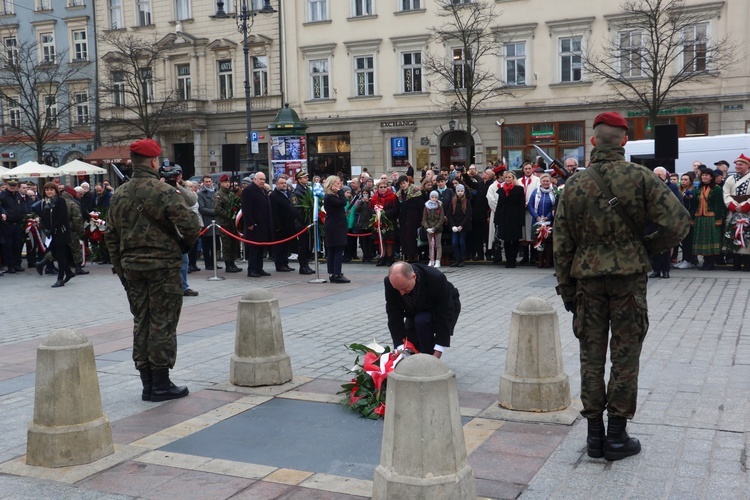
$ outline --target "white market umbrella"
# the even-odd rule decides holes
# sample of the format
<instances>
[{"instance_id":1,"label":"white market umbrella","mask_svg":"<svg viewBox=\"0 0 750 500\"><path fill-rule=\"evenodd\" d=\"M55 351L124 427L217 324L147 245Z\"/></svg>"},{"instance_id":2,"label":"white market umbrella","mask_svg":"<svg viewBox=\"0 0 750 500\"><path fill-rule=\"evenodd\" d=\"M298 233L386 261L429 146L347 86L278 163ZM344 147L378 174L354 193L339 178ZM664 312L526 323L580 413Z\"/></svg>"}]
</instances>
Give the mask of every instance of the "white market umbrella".
<instances>
[{"instance_id":1,"label":"white market umbrella","mask_svg":"<svg viewBox=\"0 0 750 500\"><path fill-rule=\"evenodd\" d=\"M6 168L7 167L0 166L0 175L5 174L3 173L9 172L10 169Z\"/></svg>"},{"instance_id":2,"label":"white market umbrella","mask_svg":"<svg viewBox=\"0 0 750 500\"><path fill-rule=\"evenodd\" d=\"M76 175L94 175L107 173L106 169L85 162L78 159L72 161L61 166L57 169L61 174Z\"/></svg>"},{"instance_id":3,"label":"white market umbrella","mask_svg":"<svg viewBox=\"0 0 750 500\"><path fill-rule=\"evenodd\" d=\"M34 177L57 177L61 175L60 171L56 168L40 164L34 161L29 161L4 173L1 175L3 179L14 179Z\"/></svg>"}]
</instances>

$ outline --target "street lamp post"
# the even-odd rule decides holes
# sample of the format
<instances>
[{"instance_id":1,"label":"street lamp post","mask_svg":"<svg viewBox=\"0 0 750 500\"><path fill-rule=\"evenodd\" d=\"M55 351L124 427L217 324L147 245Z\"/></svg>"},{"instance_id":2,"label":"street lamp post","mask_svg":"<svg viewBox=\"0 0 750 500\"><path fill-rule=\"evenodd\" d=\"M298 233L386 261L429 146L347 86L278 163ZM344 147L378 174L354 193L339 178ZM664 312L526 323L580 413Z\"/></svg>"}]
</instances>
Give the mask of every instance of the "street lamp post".
<instances>
[{"instance_id":1,"label":"street lamp post","mask_svg":"<svg viewBox=\"0 0 750 500\"><path fill-rule=\"evenodd\" d=\"M246 142L248 169L252 168L252 158L253 160L251 133L252 135L250 76L250 67L249 54L248 35L254 23L255 16L258 14L272 14L277 12L270 4L270 0L264 0L262 9L256 11L248 8L248 0L241 0L241 6L237 13L235 19L239 32L243 34L244 72L245 80L244 85L246 113ZM217 17L222 17L224 2L218 0L217 4L218 8Z\"/></svg>"}]
</instances>

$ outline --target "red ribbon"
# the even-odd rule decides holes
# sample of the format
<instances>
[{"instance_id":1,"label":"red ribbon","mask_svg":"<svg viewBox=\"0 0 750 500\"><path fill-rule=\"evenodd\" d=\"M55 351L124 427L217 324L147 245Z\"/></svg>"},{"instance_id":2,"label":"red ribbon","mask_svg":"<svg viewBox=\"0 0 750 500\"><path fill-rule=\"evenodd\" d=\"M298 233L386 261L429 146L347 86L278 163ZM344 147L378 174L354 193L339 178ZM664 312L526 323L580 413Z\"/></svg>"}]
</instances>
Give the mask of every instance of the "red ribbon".
<instances>
[{"instance_id":1,"label":"red ribbon","mask_svg":"<svg viewBox=\"0 0 750 500\"><path fill-rule=\"evenodd\" d=\"M375 205L374 210L376 214L376 224L378 231L379 239L380 253L381 257L385 255L384 252L384 247L382 234L381 221L381 214L383 210L383 205Z\"/></svg>"},{"instance_id":2,"label":"red ribbon","mask_svg":"<svg viewBox=\"0 0 750 500\"><path fill-rule=\"evenodd\" d=\"M25 232L29 235L35 245L42 253L47 252L40 233L40 224L38 219L34 218L31 218L26 221Z\"/></svg>"},{"instance_id":3,"label":"red ribbon","mask_svg":"<svg viewBox=\"0 0 750 500\"><path fill-rule=\"evenodd\" d=\"M750 225L750 220L746 218L741 218L736 221L735 238L738 241L741 248L746 248L746 244L744 240L744 231L747 226Z\"/></svg>"},{"instance_id":4,"label":"red ribbon","mask_svg":"<svg viewBox=\"0 0 750 500\"><path fill-rule=\"evenodd\" d=\"M544 242L552 233L552 227L548 224L540 224L537 234L537 238L535 243L533 247L536 249L540 247Z\"/></svg>"}]
</instances>

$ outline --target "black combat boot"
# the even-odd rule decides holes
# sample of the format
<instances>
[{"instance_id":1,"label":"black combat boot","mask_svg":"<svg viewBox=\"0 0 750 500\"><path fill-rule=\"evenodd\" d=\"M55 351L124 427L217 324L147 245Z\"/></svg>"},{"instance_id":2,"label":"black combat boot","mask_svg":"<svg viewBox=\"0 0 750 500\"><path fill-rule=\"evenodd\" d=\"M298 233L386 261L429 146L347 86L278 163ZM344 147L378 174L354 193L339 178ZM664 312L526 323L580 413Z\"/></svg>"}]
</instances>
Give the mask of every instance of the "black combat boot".
<instances>
[{"instance_id":1,"label":"black combat boot","mask_svg":"<svg viewBox=\"0 0 750 500\"><path fill-rule=\"evenodd\" d=\"M637 438L631 438L626 431L627 419L623 417L610 417L608 419L608 426L603 455L606 460L615 461L638 454L641 450L641 444Z\"/></svg>"},{"instance_id":2,"label":"black combat boot","mask_svg":"<svg viewBox=\"0 0 750 500\"><path fill-rule=\"evenodd\" d=\"M75 270L75 274L78 275L85 275L89 274L89 271L87 271L81 266L83 265L78 265Z\"/></svg>"},{"instance_id":3,"label":"black combat boot","mask_svg":"<svg viewBox=\"0 0 750 500\"><path fill-rule=\"evenodd\" d=\"M604 455L605 432L604 425L603 416L601 415L594 418L587 418L588 424L587 447L588 456L594 458L602 458Z\"/></svg>"},{"instance_id":4,"label":"black combat boot","mask_svg":"<svg viewBox=\"0 0 750 500\"><path fill-rule=\"evenodd\" d=\"M225 261L226 271L228 273L235 273L240 272L243 270L237 266L236 265L234 261Z\"/></svg>"},{"instance_id":5,"label":"black combat boot","mask_svg":"<svg viewBox=\"0 0 750 500\"><path fill-rule=\"evenodd\" d=\"M153 383L151 391L151 396L150 400L153 402L158 402L186 397L189 393L188 387L183 386L179 387L172 383L169 377L169 368L160 368L156 369L152 368L153 379Z\"/></svg>"},{"instance_id":6,"label":"black combat boot","mask_svg":"<svg viewBox=\"0 0 750 500\"><path fill-rule=\"evenodd\" d=\"M148 368L142 368L138 370L139 372L143 387L142 394L142 401L151 401L151 394L153 383L153 374L151 368L147 367Z\"/></svg>"}]
</instances>

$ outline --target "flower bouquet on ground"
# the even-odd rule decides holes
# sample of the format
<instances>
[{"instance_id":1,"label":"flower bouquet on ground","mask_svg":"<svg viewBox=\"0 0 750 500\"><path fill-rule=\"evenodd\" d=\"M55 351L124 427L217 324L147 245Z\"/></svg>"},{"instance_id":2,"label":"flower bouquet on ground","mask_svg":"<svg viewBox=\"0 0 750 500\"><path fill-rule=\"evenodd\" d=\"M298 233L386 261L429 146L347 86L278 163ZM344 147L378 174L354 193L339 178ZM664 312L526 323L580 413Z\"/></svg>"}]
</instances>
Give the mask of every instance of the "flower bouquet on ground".
<instances>
[{"instance_id":1,"label":"flower bouquet on ground","mask_svg":"<svg viewBox=\"0 0 750 500\"><path fill-rule=\"evenodd\" d=\"M396 351L391 351L390 346L382 347L374 340L369 346L357 343L350 344L347 348L357 353L354 367L346 370L353 372L355 375L349 383L342 384L342 390L337 393L346 395L342 403L365 417L376 420L385 415L386 389L387 376L404 357L418 352L411 342L404 340L404 345Z\"/></svg>"}]
</instances>

